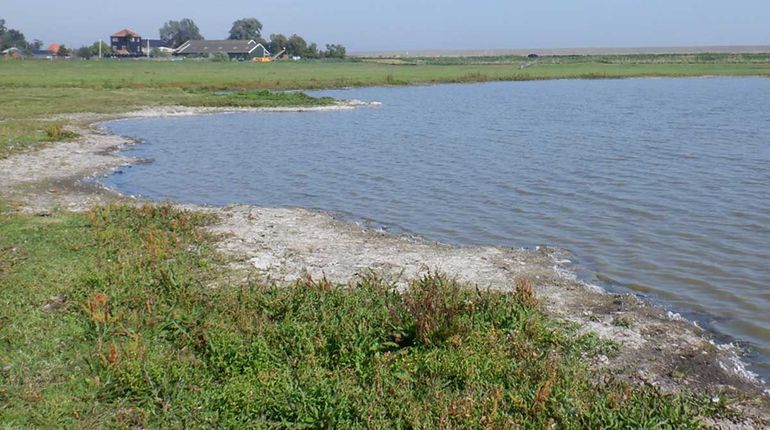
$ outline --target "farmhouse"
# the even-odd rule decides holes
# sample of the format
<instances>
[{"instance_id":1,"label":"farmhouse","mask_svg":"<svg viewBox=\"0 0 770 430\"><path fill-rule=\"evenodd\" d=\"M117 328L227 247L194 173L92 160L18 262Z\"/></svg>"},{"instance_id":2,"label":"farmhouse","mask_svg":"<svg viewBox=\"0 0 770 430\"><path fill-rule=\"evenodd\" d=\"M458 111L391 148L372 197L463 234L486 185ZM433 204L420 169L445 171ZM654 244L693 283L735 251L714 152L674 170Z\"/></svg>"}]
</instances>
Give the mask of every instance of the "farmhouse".
<instances>
[{"instance_id":1,"label":"farmhouse","mask_svg":"<svg viewBox=\"0 0 770 430\"><path fill-rule=\"evenodd\" d=\"M48 46L47 51L51 52L52 54L57 56L60 55L61 48L61 44L55 43L53 43Z\"/></svg>"},{"instance_id":2,"label":"farmhouse","mask_svg":"<svg viewBox=\"0 0 770 430\"><path fill-rule=\"evenodd\" d=\"M229 58L233 59L244 60L256 58L270 58L270 53L263 45L252 40L190 40L179 47L176 51L176 55L188 56L191 55L206 55L218 53L226 54Z\"/></svg>"},{"instance_id":3,"label":"farmhouse","mask_svg":"<svg viewBox=\"0 0 770 430\"><path fill-rule=\"evenodd\" d=\"M124 29L111 35L110 40L111 49L119 56L137 56L142 54L142 39L139 34L128 29Z\"/></svg>"},{"instance_id":4,"label":"farmhouse","mask_svg":"<svg viewBox=\"0 0 770 430\"><path fill-rule=\"evenodd\" d=\"M51 51L47 50L34 50L30 53L32 58L41 59L52 59L55 57L55 53Z\"/></svg>"},{"instance_id":5,"label":"farmhouse","mask_svg":"<svg viewBox=\"0 0 770 430\"><path fill-rule=\"evenodd\" d=\"M53 59L59 56L61 49L61 45L57 43L52 43L54 44L49 45L47 49L42 50L40 49L31 51L32 58L41 59Z\"/></svg>"}]
</instances>

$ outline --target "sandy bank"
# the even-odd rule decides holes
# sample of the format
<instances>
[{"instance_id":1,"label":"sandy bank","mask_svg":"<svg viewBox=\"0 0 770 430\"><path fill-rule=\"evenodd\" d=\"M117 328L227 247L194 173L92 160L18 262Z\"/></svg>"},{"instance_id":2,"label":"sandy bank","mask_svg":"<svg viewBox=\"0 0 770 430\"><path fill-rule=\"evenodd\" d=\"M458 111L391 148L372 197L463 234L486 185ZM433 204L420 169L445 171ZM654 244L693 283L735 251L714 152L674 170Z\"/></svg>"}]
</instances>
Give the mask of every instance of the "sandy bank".
<instances>
[{"instance_id":1,"label":"sandy bank","mask_svg":"<svg viewBox=\"0 0 770 430\"><path fill-rule=\"evenodd\" d=\"M482 288L509 289L520 276L530 278L549 313L563 321L579 324L583 329L622 343L620 354L612 358L601 357L594 365L613 369L618 375L635 383L654 385L667 392L689 389L717 397L727 394L743 399L731 406L745 419L720 423L725 428L745 428L760 427L761 420L770 420L770 396L764 387L745 369L735 349L716 345L705 332L686 320L632 296L610 294L581 282L570 274L567 252L550 249L522 250L493 247L453 247L417 238L390 235L338 220L327 214L301 209L282 209L233 206L214 208L182 205L189 209L216 213L220 221L209 228L222 237L218 248L230 257L235 277L257 276L280 283L291 281L307 274L343 283L358 275L372 270L400 284L428 270L438 270ZM136 161L119 155L118 151L137 142L109 134L92 124L114 119L252 111L311 111L355 108L361 104L347 103L342 105L318 108L280 109L151 108L120 115L77 114L57 117L84 125L75 130L82 136L77 141L56 143L38 151L14 156L0 161L0 199L15 202L20 211L46 215L58 209L81 210L110 201L135 201L83 180L97 177Z\"/></svg>"}]
</instances>

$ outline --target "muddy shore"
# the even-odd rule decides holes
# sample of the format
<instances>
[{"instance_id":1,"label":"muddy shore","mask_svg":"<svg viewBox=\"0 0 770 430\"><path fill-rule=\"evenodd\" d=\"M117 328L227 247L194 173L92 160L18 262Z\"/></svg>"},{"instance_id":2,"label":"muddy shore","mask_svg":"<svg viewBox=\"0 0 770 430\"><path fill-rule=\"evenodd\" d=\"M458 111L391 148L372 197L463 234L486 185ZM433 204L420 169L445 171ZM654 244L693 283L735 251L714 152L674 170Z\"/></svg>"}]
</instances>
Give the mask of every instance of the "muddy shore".
<instances>
[{"instance_id":1,"label":"muddy shore","mask_svg":"<svg viewBox=\"0 0 770 430\"><path fill-rule=\"evenodd\" d=\"M306 274L344 284L360 274L373 271L400 284L430 270L437 270L481 288L509 289L519 277L529 278L548 312L559 320L579 324L583 329L622 343L619 355L611 358L601 357L594 366L611 368L615 374L634 383L654 385L666 393L685 389L709 395L718 400L721 395L735 400L730 407L737 416L715 424L721 428L765 428L770 422L770 388L747 370L736 347L715 344L709 333L677 315L630 295L611 294L580 281L571 273L568 252L546 248L530 250L491 247L465 247L449 246L413 237L391 235L338 220L328 214L302 209L282 209L247 206L207 207L179 205L187 209L215 213L220 220L208 228L220 236L219 249L227 255L237 277L255 276L280 283L290 282ZM60 210L81 211L97 205L115 201L138 201L98 186L94 179L137 161L119 154L120 150L138 142L108 133L96 125L101 122L129 118L192 115L247 111L308 111L357 108L362 104L354 102L327 107L290 109L231 109L175 107L147 109L118 115L76 114L55 117L78 125L72 129L82 137L74 141L54 143L42 149L0 160L0 197L22 212L45 216Z\"/></svg>"}]
</instances>

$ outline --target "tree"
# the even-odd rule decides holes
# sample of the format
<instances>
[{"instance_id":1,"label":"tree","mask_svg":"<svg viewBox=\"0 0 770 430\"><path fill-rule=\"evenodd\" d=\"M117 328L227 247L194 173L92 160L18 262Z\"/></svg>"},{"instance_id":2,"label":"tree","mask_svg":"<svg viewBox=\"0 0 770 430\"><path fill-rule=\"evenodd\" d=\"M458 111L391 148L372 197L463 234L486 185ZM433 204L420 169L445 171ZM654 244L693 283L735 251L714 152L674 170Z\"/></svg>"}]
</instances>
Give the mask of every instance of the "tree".
<instances>
[{"instance_id":1,"label":"tree","mask_svg":"<svg viewBox=\"0 0 770 430\"><path fill-rule=\"evenodd\" d=\"M6 28L4 19L0 19L0 50L4 50L13 47L28 51L29 45L25 38L24 34L17 30Z\"/></svg>"},{"instance_id":2,"label":"tree","mask_svg":"<svg viewBox=\"0 0 770 430\"><path fill-rule=\"evenodd\" d=\"M101 56L109 56L113 54L111 47L103 41L100 40L95 42L89 47L90 53L92 57L98 57L99 53L100 53L99 46L101 43Z\"/></svg>"},{"instance_id":3,"label":"tree","mask_svg":"<svg viewBox=\"0 0 770 430\"><path fill-rule=\"evenodd\" d=\"M70 55L71 51L62 44L59 49L58 53L56 54L60 57L66 57Z\"/></svg>"},{"instance_id":4,"label":"tree","mask_svg":"<svg viewBox=\"0 0 770 430\"><path fill-rule=\"evenodd\" d=\"M83 46L79 48L78 48L75 54L78 58L85 59L90 59L92 56L91 51L91 47L87 46Z\"/></svg>"},{"instance_id":5,"label":"tree","mask_svg":"<svg viewBox=\"0 0 770 430\"><path fill-rule=\"evenodd\" d=\"M271 34L268 49L273 55L277 55L279 53L288 46L288 40L286 36L280 33L278 34Z\"/></svg>"},{"instance_id":6,"label":"tree","mask_svg":"<svg viewBox=\"0 0 770 430\"><path fill-rule=\"evenodd\" d=\"M320 56L316 43L311 43L307 48L306 52L304 56L308 58L319 58Z\"/></svg>"},{"instance_id":7,"label":"tree","mask_svg":"<svg viewBox=\"0 0 770 430\"><path fill-rule=\"evenodd\" d=\"M261 38L262 23L254 17L250 18L244 18L233 22L228 39L231 40L254 40L256 41Z\"/></svg>"},{"instance_id":8,"label":"tree","mask_svg":"<svg viewBox=\"0 0 770 430\"><path fill-rule=\"evenodd\" d=\"M194 21L188 18L185 18L179 21L174 21L172 20L165 23L159 31L161 40L169 47L176 48L190 40L203 40L203 37Z\"/></svg>"},{"instance_id":9,"label":"tree","mask_svg":"<svg viewBox=\"0 0 770 430\"><path fill-rule=\"evenodd\" d=\"M32 43L30 45L30 49L33 50L39 50L41 49L43 45L43 41L42 41L38 39L34 39Z\"/></svg>"},{"instance_id":10,"label":"tree","mask_svg":"<svg viewBox=\"0 0 770 430\"><path fill-rule=\"evenodd\" d=\"M155 58L159 58L168 57L172 54L163 51L158 48L153 48L150 53L150 57Z\"/></svg>"},{"instance_id":11,"label":"tree","mask_svg":"<svg viewBox=\"0 0 770 430\"><path fill-rule=\"evenodd\" d=\"M293 56L299 56L301 57L306 55L308 49L307 42L301 37L295 34L288 39L286 48L288 55Z\"/></svg>"},{"instance_id":12,"label":"tree","mask_svg":"<svg viewBox=\"0 0 770 430\"><path fill-rule=\"evenodd\" d=\"M326 44L326 50L323 55L328 58L338 58L343 59L346 55L346 49L343 45L339 44Z\"/></svg>"}]
</instances>

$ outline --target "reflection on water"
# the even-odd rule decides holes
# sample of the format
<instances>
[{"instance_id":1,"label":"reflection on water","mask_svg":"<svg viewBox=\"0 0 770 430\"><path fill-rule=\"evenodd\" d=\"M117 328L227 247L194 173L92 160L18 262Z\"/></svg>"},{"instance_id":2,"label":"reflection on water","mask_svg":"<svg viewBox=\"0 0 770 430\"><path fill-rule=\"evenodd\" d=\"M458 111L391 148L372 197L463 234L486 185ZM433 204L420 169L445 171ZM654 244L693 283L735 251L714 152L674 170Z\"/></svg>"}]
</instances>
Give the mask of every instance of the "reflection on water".
<instances>
[{"instance_id":1,"label":"reflection on water","mask_svg":"<svg viewBox=\"0 0 770 430\"><path fill-rule=\"evenodd\" d=\"M399 88L376 88L323 92L336 97L382 101L384 106L350 111L315 113L245 114L119 121L108 125L112 132L140 137L148 143L130 150L131 155L153 159L105 181L126 193L155 198L208 204L245 203L267 206L296 206L325 209L449 243L490 244L514 247L546 244L570 249L592 279L657 298L677 310L696 315L716 331L750 343L757 349L759 362L770 356L770 121L770 79L757 78L526 82ZM768 377L770 366L758 362L754 369Z\"/></svg>"}]
</instances>

